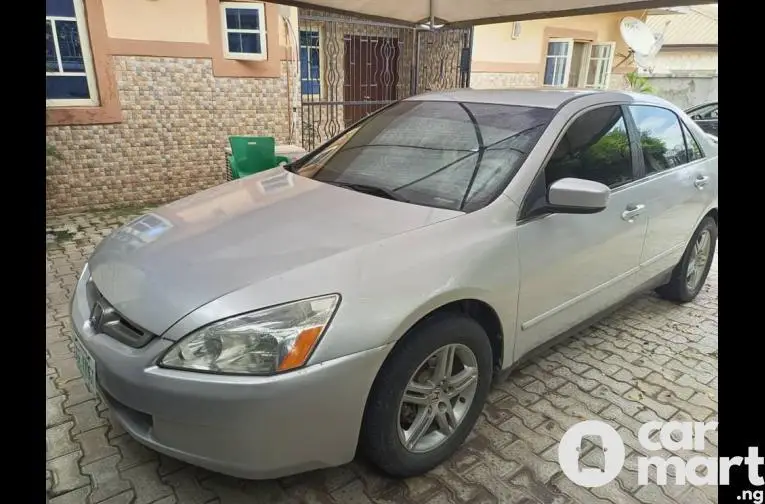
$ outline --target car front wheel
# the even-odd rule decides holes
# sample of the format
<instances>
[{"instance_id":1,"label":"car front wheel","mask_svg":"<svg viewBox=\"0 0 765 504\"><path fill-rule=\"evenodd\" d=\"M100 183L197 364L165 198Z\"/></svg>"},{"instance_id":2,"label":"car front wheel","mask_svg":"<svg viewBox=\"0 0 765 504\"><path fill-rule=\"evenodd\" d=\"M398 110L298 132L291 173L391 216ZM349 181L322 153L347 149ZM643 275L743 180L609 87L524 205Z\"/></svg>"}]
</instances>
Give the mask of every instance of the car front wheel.
<instances>
[{"instance_id":1,"label":"car front wheel","mask_svg":"<svg viewBox=\"0 0 765 504\"><path fill-rule=\"evenodd\" d=\"M413 329L394 349L379 373L367 403L360 441L361 449L368 459L386 473L395 477L408 477L424 473L441 463L457 450L474 426L489 392L492 372L492 350L487 334L477 322L467 316L456 314L439 314L424 321Z\"/></svg>"}]
</instances>

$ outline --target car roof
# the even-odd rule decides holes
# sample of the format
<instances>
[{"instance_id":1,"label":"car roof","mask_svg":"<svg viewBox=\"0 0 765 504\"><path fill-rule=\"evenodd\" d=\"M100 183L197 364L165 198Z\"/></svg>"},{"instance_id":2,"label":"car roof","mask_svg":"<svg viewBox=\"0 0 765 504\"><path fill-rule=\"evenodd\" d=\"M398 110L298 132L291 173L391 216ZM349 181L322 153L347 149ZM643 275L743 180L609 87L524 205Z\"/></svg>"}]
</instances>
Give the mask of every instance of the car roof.
<instances>
[{"instance_id":1,"label":"car roof","mask_svg":"<svg viewBox=\"0 0 765 504\"><path fill-rule=\"evenodd\" d=\"M518 105L554 109L570 101L580 97L598 95L602 98L603 102L621 101L628 102L636 101L661 105L667 105L666 101L656 96L625 91L611 90L576 89L533 88L511 89L487 89L481 90L466 88L430 92L410 97L404 101L454 101L468 103L482 103L502 105Z\"/></svg>"}]
</instances>

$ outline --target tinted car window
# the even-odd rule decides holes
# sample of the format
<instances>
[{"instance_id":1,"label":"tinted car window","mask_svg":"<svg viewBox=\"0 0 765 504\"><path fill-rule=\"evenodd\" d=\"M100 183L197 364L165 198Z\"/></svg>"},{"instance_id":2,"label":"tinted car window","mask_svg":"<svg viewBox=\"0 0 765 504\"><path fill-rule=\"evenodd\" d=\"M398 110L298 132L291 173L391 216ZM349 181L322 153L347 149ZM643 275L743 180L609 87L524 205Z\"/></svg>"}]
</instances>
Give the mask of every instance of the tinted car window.
<instances>
[{"instance_id":1,"label":"tinted car window","mask_svg":"<svg viewBox=\"0 0 765 504\"><path fill-rule=\"evenodd\" d=\"M569 177L593 180L614 188L629 182L634 179L631 157L630 143L623 115L619 106L607 106L590 111L577 118L568 129L558 145L546 167L545 172L547 186L560 179Z\"/></svg>"},{"instance_id":2,"label":"tinted car window","mask_svg":"<svg viewBox=\"0 0 765 504\"><path fill-rule=\"evenodd\" d=\"M667 109L658 107L642 106L629 106L640 136L641 149L644 157L646 174L652 174L684 164L688 162L686 151L685 141L679 120L675 113Z\"/></svg>"},{"instance_id":3,"label":"tinted car window","mask_svg":"<svg viewBox=\"0 0 765 504\"><path fill-rule=\"evenodd\" d=\"M699 145L693 136L685 125L683 123L682 128L685 138L687 154L687 158L688 162L695 161L704 157L704 154Z\"/></svg>"},{"instance_id":4,"label":"tinted car window","mask_svg":"<svg viewBox=\"0 0 765 504\"><path fill-rule=\"evenodd\" d=\"M468 211L474 210L488 204L502 191L521 165L553 115L551 109L489 104L429 101L402 101L376 114L331 142L315 154L294 165L291 170L300 175L380 196L398 199L421 205Z\"/></svg>"}]
</instances>

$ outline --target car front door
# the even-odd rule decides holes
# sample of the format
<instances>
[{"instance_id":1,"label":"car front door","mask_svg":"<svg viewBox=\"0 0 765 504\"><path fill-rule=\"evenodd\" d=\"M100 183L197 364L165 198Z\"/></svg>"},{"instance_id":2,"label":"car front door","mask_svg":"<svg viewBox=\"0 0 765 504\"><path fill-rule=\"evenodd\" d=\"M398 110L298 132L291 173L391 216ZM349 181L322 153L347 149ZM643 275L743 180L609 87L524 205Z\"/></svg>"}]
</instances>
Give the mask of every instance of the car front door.
<instances>
[{"instance_id":1,"label":"car front door","mask_svg":"<svg viewBox=\"0 0 765 504\"><path fill-rule=\"evenodd\" d=\"M520 280L517 335L514 354L516 359L540 344L594 315L628 295L634 289L646 228L644 194L636 181L636 154L629 136L623 107L617 104L587 109L569 121L542 170L532 184L523 203L518 226ZM609 186L612 191L607 209L595 214L546 213L544 206L548 186L555 181L567 177L593 180Z\"/></svg>"},{"instance_id":2,"label":"car front door","mask_svg":"<svg viewBox=\"0 0 765 504\"><path fill-rule=\"evenodd\" d=\"M713 179L716 175L712 161L708 159L689 130L674 112L666 108L650 105L630 105L628 108L639 135L644 177L640 184L649 196L645 202L648 227L641 260L641 278L646 281L672 268L678 263L697 224L713 197Z\"/></svg>"}]
</instances>

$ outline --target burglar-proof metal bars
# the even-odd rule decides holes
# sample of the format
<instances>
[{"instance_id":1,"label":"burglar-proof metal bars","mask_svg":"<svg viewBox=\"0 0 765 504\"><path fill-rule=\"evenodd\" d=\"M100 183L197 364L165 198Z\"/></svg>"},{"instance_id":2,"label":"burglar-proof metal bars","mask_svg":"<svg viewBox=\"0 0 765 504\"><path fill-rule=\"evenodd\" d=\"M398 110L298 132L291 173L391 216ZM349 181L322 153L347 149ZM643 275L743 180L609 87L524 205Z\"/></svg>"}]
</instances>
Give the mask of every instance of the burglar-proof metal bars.
<instances>
[{"instance_id":1,"label":"burglar-proof metal bars","mask_svg":"<svg viewBox=\"0 0 765 504\"><path fill-rule=\"evenodd\" d=\"M355 122L384 106L422 91L469 86L470 29L453 29L433 31L422 31L411 27L301 9L298 24L302 137L303 147L310 150L338 134Z\"/></svg>"}]
</instances>

